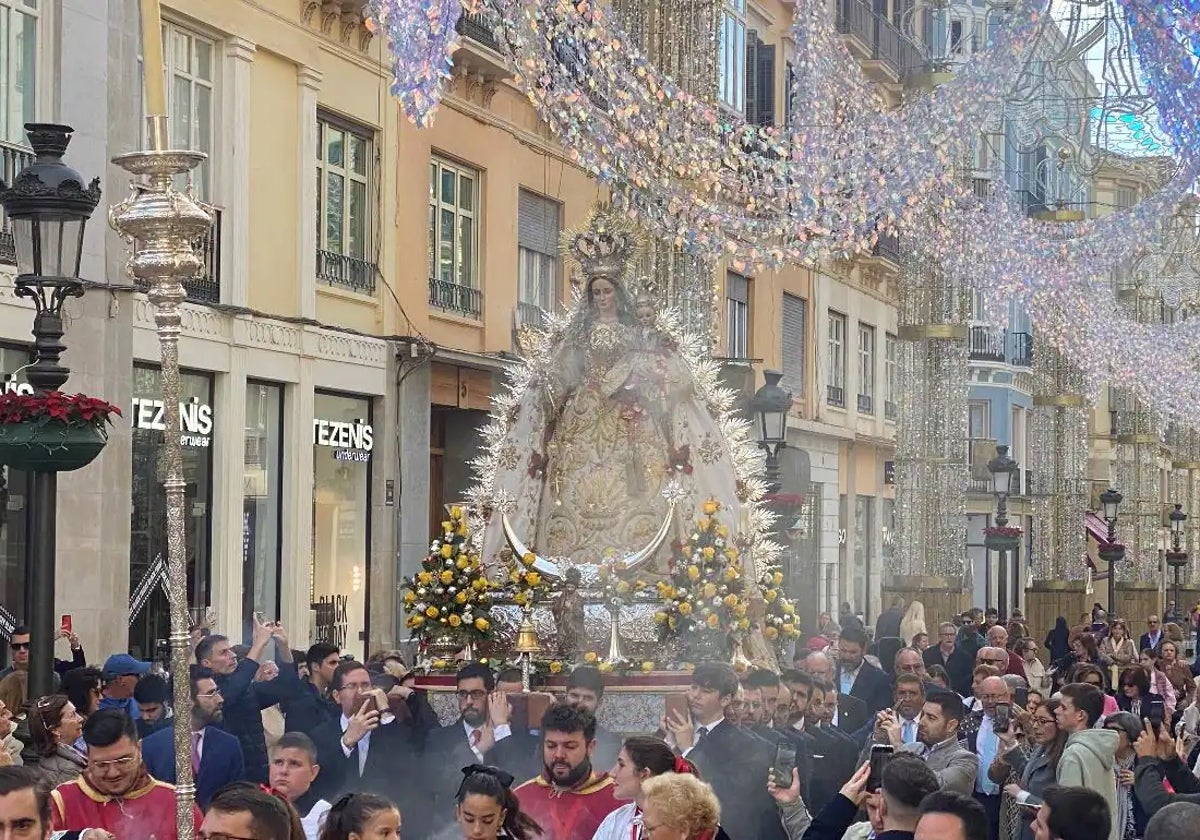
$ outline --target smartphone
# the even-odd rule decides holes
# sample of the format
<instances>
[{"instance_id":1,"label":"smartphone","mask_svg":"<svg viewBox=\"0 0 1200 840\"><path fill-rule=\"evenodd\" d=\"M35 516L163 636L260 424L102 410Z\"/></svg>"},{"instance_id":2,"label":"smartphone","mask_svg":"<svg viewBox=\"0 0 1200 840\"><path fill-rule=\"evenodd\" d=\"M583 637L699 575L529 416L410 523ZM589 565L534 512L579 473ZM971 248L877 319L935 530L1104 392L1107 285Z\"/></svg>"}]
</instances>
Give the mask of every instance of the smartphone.
<instances>
[{"instance_id":1,"label":"smartphone","mask_svg":"<svg viewBox=\"0 0 1200 840\"><path fill-rule=\"evenodd\" d=\"M995 703L993 715L993 728L996 733L1009 732L1012 716L1011 714L1012 710L1011 704L1006 702Z\"/></svg>"},{"instance_id":2,"label":"smartphone","mask_svg":"<svg viewBox=\"0 0 1200 840\"><path fill-rule=\"evenodd\" d=\"M60 622L60 626L67 634L71 634L73 631L72 616L69 614L62 614Z\"/></svg>"},{"instance_id":3,"label":"smartphone","mask_svg":"<svg viewBox=\"0 0 1200 840\"><path fill-rule=\"evenodd\" d=\"M1016 705L1022 709L1026 709L1028 702L1028 697L1029 689L1025 687L1019 687L1015 689L1014 695L1014 701Z\"/></svg>"},{"instance_id":4,"label":"smartphone","mask_svg":"<svg viewBox=\"0 0 1200 840\"><path fill-rule=\"evenodd\" d=\"M777 788L784 789L790 788L792 783L792 773L795 766L796 756L796 749L793 743L785 741L777 744L774 761L771 767L771 774L772 780Z\"/></svg>"},{"instance_id":5,"label":"smartphone","mask_svg":"<svg viewBox=\"0 0 1200 840\"><path fill-rule=\"evenodd\" d=\"M1164 700L1160 697L1151 700L1148 706L1148 710L1146 716L1150 721L1152 728L1156 735L1159 733L1164 720L1165 709L1164 708Z\"/></svg>"},{"instance_id":6,"label":"smartphone","mask_svg":"<svg viewBox=\"0 0 1200 840\"><path fill-rule=\"evenodd\" d=\"M688 702L687 695L683 693L671 693L665 695L665 706L666 716L669 721L673 720L676 715L686 720L690 718L690 712Z\"/></svg>"},{"instance_id":7,"label":"smartphone","mask_svg":"<svg viewBox=\"0 0 1200 840\"><path fill-rule=\"evenodd\" d=\"M869 761L870 767L866 788L866 792L878 792L881 786L884 769L895 753L894 747L890 745L876 745L872 747Z\"/></svg>"},{"instance_id":8,"label":"smartphone","mask_svg":"<svg viewBox=\"0 0 1200 840\"><path fill-rule=\"evenodd\" d=\"M528 729L532 730L541 730L543 718L551 703L551 697L543 693L533 693L528 695L527 706Z\"/></svg>"}]
</instances>

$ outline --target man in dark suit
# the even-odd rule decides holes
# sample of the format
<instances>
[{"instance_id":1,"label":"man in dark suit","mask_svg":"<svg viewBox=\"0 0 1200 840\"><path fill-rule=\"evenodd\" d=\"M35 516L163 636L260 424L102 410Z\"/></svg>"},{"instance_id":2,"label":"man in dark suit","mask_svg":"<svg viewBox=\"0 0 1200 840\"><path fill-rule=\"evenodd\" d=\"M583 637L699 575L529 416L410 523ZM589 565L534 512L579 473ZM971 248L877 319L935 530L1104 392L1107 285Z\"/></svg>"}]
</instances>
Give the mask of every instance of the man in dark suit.
<instances>
[{"instance_id":1,"label":"man in dark suit","mask_svg":"<svg viewBox=\"0 0 1200 840\"><path fill-rule=\"evenodd\" d=\"M311 734L317 747L320 772L314 786L321 798L332 801L345 792L369 792L382 795L397 803L404 814L411 814L419 824L421 819L420 797L414 790L419 770L412 742L411 727L388 712L388 699L381 689L373 687L370 674L365 665L355 661L344 661L335 671L331 683L332 697L341 709L339 719L320 724ZM416 836L422 836L419 826L414 826Z\"/></svg>"},{"instance_id":2,"label":"man in dark suit","mask_svg":"<svg viewBox=\"0 0 1200 840\"><path fill-rule=\"evenodd\" d=\"M210 669L192 665L190 672L190 688L193 705L192 716L192 765L196 788L196 802L205 811L215 792L229 783L246 779L241 744L236 737L218 728L223 716L223 699ZM171 784L176 782L174 727L170 726L156 731L142 740L142 753L147 770L154 779Z\"/></svg>"},{"instance_id":3,"label":"man in dark suit","mask_svg":"<svg viewBox=\"0 0 1200 840\"><path fill-rule=\"evenodd\" d=\"M834 678L834 668L832 660L825 653L815 652L805 657L801 664L801 669L815 680L821 680L833 684L834 698L825 697L825 704L830 709L831 725L846 733L852 733L858 730L873 717L868 712L865 702L848 694L836 693L837 684Z\"/></svg>"},{"instance_id":4,"label":"man in dark suit","mask_svg":"<svg viewBox=\"0 0 1200 840\"><path fill-rule=\"evenodd\" d=\"M883 671L864 660L868 642L864 630L843 630L838 643L839 665L835 683L840 694L859 698L865 705L869 716L889 706L892 699L891 683Z\"/></svg>"},{"instance_id":5,"label":"man in dark suit","mask_svg":"<svg viewBox=\"0 0 1200 840\"><path fill-rule=\"evenodd\" d=\"M782 840L787 836L777 809L765 786L774 754L772 746L726 719L738 689L737 675L727 663L703 662L694 669L688 695L689 714L685 719L677 714L666 722L674 744L681 754L696 765L702 777L711 784L721 806L721 822L728 835L743 840Z\"/></svg>"},{"instance_id":6,"label":"man in dark suit","mask_svg":"<svg viewBox=\"0 0 1200 840\"><path fill-rule=\"evenodd\" d=\"M461 768L477 763L498 766L524 766L525 756L510 756L511 751L521 749L521 739L514 740L511 746L507 744L512 735L509 719L510 709L507 697L497 692L493 672L485 665L473 662L460 669L456 676L457 696L460 717L449 725L432 730L426 735L422 759L422 787L426 798L422 808L433 816L430 835L417 834L413 836L431 836L446 827L453 818L453 799L462 777Z\"/></svg>"},{"instance_id":7,"label":"man in dark suit","mask_svg":"<svg viewBox=\"0 0 1200 840\"><path fill-rule=\"evenodd\" d=\"M805 801L813 811L819 811L837 792L853 772L857 751L849 737L834 727L825 725L825 700L827 683L822 680L815 680L805 672L793 671L784 673L783 678L791 693L794 720L790 728L792 736L807 742L814 766L819 769L813 775L805 794Z\"/></svg>"},{"instance_id":8,"label":"man in dark suit","mask_svg":"<svg viewBox=\"0 0 1200 840\"><path fill-rule=\"evenodd\" d=\"M782 743L790 743L796 750L794 766L797 771L801 787L801 794L805 795L811 779L812 771L811 745L808 739L793 738L787 733L775 729L771 724L764 695L764 689L759 685L752 685L753 680L747 679L743 689L743 698L740 725L758 737L768 742L774 750Z\"/></svg>"},{"instance_id":9,"label":"man in dark suit","mask_svg":"<svg viewBox=\"0 0 1200 840\"><path fill-rule=\"evenodd\" d=\"M1166 639L1158 615L1150 615L1147 620L1148 632L1143 634L1140 638L1138 649L1139 651L1148 649L1157 652L1161 649L1162 642Z\"/></svg>"}]
</instances>

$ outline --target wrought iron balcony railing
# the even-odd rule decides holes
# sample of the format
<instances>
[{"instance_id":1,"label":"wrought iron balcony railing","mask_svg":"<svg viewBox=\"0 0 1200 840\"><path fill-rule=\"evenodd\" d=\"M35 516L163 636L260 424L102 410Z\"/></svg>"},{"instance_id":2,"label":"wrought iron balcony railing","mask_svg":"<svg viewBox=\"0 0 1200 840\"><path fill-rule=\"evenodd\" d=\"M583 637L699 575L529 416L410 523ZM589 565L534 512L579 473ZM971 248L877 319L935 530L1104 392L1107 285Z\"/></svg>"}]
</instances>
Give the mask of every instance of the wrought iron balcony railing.
<instances>
[{"instance_id":1,"label":"wrought iron balcony railing","mask_svg":"<svg viewBox=\"0 0 1200 840\"><path fill-rule=\"evenodd\" d=\"M440 280L436 278L429 278L429 302L431 306L446 312L476 319L480 317L482 309L482 293L480 289Z\"/></svg>"}]
</instances>

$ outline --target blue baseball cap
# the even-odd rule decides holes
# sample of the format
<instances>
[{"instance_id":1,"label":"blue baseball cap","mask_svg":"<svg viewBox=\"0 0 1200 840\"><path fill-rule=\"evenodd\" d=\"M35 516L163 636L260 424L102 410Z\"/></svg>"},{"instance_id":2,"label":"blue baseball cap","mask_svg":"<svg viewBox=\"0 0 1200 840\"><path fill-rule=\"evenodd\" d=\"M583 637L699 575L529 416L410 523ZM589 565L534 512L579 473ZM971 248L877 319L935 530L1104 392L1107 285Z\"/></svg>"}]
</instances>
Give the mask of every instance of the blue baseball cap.
<instances>
[{"instance_id":1,"label":"blue baseball cap","mask_svg":"<svg viewBox=\"0 0 1200 840\"><path fill-rule=\"evenodd\" d=\"M102 670L103 679L109 680L128 675L142 676L149 672L152 667L150 663L138 660L128 654L114 654L107 659Z\"/></svg>"}]
</instances>

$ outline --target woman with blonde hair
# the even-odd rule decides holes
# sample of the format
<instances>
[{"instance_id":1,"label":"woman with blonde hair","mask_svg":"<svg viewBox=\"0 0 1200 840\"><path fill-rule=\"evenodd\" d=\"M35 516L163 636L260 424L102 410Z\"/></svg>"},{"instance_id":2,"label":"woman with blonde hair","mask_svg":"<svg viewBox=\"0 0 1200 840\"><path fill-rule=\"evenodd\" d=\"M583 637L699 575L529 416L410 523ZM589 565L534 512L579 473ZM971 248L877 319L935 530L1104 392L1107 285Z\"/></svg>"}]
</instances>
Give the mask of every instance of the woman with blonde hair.
<instances>
[{"instance_id":1,"label":"woman with blonde hair","mask_svg":"<svg viewBox=\"0 0 1200 840\"><path fill-rule=\"evenodd\" d=\"M719 825L720 806L711 786L693 775L672 772L648 778L641 783L644 803L642 826L646 840L730 840Z\"/></svg>"},{"instance_id":2,"label":"woman with blonde hair","mask_svg":"<svg viewBox=\"0 0 1200 840\"><path fill-rule=\"evenodd\" d=\"M925 620L925 612L923 604L919 601L914 600L909 606L901 620L901 637L906 645L912 645L914 637L919 633L927 634L927 628Z\"/></svg>"},{"instance_id":3,"label":"woman with blonde hair","mask_svg":"<svg viewBox=\"0 0 1200 840\"><path fill-rule=\"evenodd\" d=\"M1134 642L1129 635L1127 625L1123 619L1114 619L1110 625L1109 632L1101 643L1099 650L1100 655L1107 660L1121 672L1137 661L1138 651Z\"/></svg>"}]
</instances>

